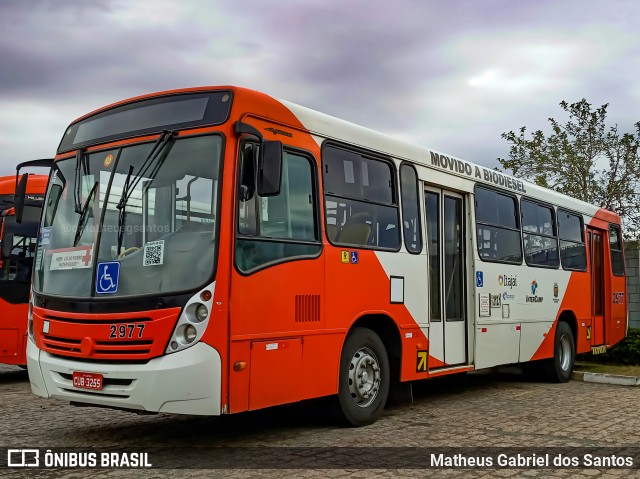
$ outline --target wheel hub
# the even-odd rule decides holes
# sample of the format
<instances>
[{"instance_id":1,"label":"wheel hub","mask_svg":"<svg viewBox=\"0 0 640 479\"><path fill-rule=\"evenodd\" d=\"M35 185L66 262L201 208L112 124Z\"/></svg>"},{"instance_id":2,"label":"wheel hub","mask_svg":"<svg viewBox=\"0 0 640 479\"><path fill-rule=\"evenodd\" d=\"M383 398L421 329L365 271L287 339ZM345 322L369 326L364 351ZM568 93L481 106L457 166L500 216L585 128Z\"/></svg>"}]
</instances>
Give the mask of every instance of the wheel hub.
<instances>
[{"instance_id":1,"label":"wheel hub","mask_svg":"<svg viewBox=\"0 0 640 479\"><path fill-rule=\"evenodd\" d=\"M373 351L368 348L360 348L353 356L350 362L349 377L349 388L352 399L359 407L367 407L376 399L381 383L380 366L377 358Z\"/></svg>"}]
</instances>

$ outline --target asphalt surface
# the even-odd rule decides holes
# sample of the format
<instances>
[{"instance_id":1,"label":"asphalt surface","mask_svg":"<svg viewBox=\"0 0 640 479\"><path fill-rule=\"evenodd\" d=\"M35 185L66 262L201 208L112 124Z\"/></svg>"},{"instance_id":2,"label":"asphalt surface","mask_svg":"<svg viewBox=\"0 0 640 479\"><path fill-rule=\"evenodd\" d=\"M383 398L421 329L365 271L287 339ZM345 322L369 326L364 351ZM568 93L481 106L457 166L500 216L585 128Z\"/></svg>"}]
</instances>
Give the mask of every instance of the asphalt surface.
<instances>
[{"instance_id":1,"label":"asphalt surface","mask_svg":"<svg viewBox=\"0 0 640 479\"><path fill-rule=\"evenodd\" d=\"M0 446L12 448L64 448L68 451L147 451L153 467L145 470L125 469L16 469L0 468L0 477L264 477L587 477L640 477L640 469L608 467L564 468L535 466L519 469L499 467L480 469L449 467L423 468L431 453L482 455L503 451L511 455L521 451L524 455L563 452L574 446L577 455L592 447L605 452L621 447L640 448L640 388L573 381L567 384L549 384L530 380L514 372L464 375L427 381L413 386L413 401L392 405L376 423L364 428L345 428L337 426L326 410L326 400L312 401L223 417L201 417L164 414L141 416L126 412L95 408L78 408L63 402L39 398L31 394L27 372L15 367L0 365L0 403L2 407L0 426Z\"/></svg>"}]
</instances>

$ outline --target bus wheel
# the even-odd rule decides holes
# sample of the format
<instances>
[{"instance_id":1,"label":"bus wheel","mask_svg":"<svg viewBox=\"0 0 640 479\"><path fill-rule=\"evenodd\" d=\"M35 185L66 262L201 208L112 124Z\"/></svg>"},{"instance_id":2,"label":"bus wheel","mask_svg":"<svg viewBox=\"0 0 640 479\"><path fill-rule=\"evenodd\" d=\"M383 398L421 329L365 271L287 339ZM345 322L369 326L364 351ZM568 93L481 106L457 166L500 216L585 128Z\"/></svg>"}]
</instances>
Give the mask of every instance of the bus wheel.
<instances>
[{"instance_id":1,"label":"bus wheel","mask_svg":"<svg viewBox=\"0 0 640 479\"><path fill-rule=\"evenodd\" d=\"M569 381L574 367L575 357L575 343L572 330L566 322L558 322L556 329L554 348L554 357L548 362L546 370L546 375L551 382L565 383Z\"/></svg>"},{"instance_id":2,"label":"bus wheel","mask_svg":"<svg viewBox=\"0 0 640 479\"><path fill-rule=\"evenodd\" d=\"M357 426L362 426L374 423L384 408L388 396L390 383L390 370L388 356L384 345L377 334L368 328L354 328L347 338L341 355L338 399L340 415L348 425Z\"/></svg>"}]
</instances>

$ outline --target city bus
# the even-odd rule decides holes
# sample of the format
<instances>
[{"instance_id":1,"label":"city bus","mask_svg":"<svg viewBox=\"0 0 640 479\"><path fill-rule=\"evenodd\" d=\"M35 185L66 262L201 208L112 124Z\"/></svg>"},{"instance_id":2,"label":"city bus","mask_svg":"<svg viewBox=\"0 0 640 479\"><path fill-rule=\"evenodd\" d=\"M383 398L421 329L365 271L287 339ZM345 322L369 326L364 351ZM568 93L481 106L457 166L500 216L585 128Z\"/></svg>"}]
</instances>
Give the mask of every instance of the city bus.
<instances>
[{"instance_id":1,"label":"city bus","mask_svg":"<svg viewBox=\"0 0 640 479\"><path fill-rule=\"evenodd\" d=\"M16 190L16 176L0 176L0 241L2 253L0 259L0 363L15 365L26 367L27 323L31 273L36 248L37 232L48 179L47 175L29 175L26 185L26 194L21 223L16 223L14 194Z\"/></svg>"},{"instance_id":2,"label":"city bus","mask_svg":"<svg viewBox=\"0 0 640 479\"><path fill-rule=\"evenodd\" d=\"M346 425L365 426L379 418L391 389L403 391L414 381L508 364L524 364L554 382L569 381L576 353L605 351L625 337L627 329L626 292L621 222L618 215L480 165L396 139L304 107L248 89L226 86L166 91L129 99L91 112L70 124L58 147L48 186L34 265L27 354L31 389L38 396L121 410L207 415L235 413L327 396Z\"/></svg>"}]
</instances>

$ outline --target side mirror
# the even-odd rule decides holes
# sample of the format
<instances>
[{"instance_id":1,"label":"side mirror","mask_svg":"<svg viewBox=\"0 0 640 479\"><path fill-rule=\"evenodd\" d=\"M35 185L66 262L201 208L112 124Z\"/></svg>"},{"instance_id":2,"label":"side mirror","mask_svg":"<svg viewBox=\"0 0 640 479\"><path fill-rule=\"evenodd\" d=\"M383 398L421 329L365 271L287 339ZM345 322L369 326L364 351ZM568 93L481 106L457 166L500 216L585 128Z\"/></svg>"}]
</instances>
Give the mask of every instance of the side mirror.
<instances>
[{"instance_id":1,"label":"side mirror","mask_svg":"<svg viewBox=\"0 0 640 479\"><path fill-rule=\"evenodd\" d=\"M261 146L258 162L258 170L257 189L258 195L262 197L277 196L280 192L282 163L283 153L283 147L281 141L264 141Z\"/></svg>"},{"instance_id":2,"label":"side mirror","mask_svg":"<svg viewBox=\"0 0 640 479\"><path fill-rule=\"evenodd\" d=\"M10 232L6 232L2 240L1 249L1 259L5 260L9 258L11 254L13 247L14 235Z\"/></svg>"},{"instance_id":3,"label":"side mirror","mask_svg":"<svg viewBox=\"0 0 640 479\"><path fill-rule=\"evenodd\" d=\"M14 199L15 217L17 223L21 223L22 219L25 201L26 191L27 185L27 181L29 174L25 172L17 183Z\"/></svg>"}]
</instances>

